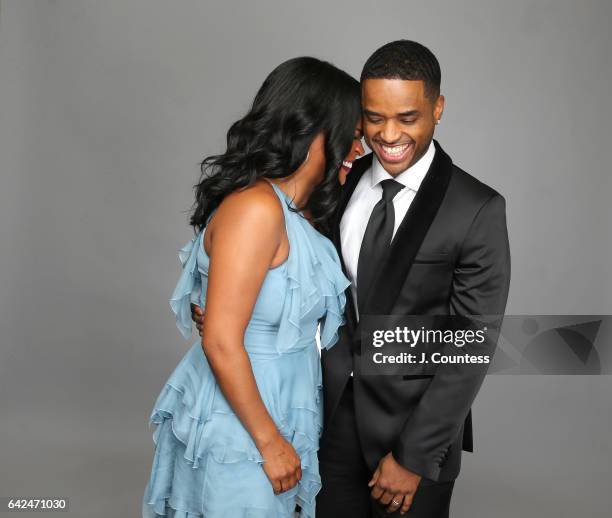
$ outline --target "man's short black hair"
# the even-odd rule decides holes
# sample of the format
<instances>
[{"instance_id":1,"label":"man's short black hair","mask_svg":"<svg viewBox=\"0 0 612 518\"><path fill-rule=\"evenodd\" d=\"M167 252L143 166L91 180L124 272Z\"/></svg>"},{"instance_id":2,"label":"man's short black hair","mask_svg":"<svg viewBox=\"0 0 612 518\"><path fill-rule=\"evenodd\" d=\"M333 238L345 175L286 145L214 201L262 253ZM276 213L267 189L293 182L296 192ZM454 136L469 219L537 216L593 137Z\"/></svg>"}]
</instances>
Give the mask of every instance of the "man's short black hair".
<instances>
[{"instance_id":1,"label":"man's short black hair","mask_svg":"<svg viewBox=\"0 0 612 518\"><path fill-rule=\"evenodd\" d=\"M426 94L432 101L438 98L440 92L441 72L438 60L428 48L414 41L408 40L398 40L386 44L374 52L365 63L359 80L372 79L387 79L420 80L424 81Z\"/></svg>"}]
</instances>

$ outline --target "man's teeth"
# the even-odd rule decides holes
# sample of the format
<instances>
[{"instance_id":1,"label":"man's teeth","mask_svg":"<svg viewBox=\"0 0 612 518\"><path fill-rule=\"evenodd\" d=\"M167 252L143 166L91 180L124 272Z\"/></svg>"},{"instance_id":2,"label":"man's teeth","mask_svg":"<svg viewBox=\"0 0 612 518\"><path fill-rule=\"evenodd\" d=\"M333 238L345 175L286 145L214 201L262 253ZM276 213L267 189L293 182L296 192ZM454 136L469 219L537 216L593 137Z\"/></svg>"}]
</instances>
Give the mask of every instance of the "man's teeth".
<instances>
[{"instance_id":1,"label":"man's teeth","mask_svg":"<svg viewBox=\"0 0 612 518\"><path fill-rule=\"evenodd\" d=\"M389 146L381 145L385 153L392 156L400 156L406 151L410 144L403 144L405 145L393 146Z\"/></svg>"},{"instance_id":2,"label":"man's teeth","mask_svg":"<svg viewBox=\"0 0 612 518\"><path fill-rule=\"evenodd\" d=\"M342 163L346 168L351 169L352 167L352 162L344 161Z\"/></svg>"}]
</instances>

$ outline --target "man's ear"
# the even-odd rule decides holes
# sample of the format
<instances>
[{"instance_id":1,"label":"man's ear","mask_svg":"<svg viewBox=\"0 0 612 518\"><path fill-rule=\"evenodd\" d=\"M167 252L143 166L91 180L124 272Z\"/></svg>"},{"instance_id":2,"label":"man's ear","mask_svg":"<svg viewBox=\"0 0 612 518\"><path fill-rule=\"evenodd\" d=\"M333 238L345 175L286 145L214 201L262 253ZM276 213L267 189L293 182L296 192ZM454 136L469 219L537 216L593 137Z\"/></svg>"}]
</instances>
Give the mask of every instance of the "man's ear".
<instances>
[{"instance_id":1,"label":"man's ear","mask_svg":"<svg viewBox=\"0 0 612 518\"><path fill-rule=\"evenodd\" d=\"M437 122L441 119L444 109L445 103L445 99L443 95L439 95L434 105L434 117Z\"/></svg>"}]
</instances>

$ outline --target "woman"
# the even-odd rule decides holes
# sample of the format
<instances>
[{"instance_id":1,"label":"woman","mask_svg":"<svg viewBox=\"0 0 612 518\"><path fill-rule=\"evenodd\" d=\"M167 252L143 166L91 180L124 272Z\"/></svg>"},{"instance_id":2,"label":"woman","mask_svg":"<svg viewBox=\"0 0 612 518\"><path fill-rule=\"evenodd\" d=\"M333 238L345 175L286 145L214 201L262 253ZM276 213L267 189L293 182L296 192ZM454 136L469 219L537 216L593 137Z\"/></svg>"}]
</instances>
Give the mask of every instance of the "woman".
<instances>
[{"instance_id":1,"label":"woman","mask_svg":"<svg viewBox=\"0 0 612 518\"><path fill-rule=\"evenodd\" d=\"M347 279L343 276L336 250L327 237L340 190L339 171L342 163L363 152L361 146L359 85L353 78L326 62L304 57L284 62L265 79L247 115L232 125L228 133L226 153L204 159L191 222L197 234L178 254L184 267L170 302L180 331L187 339L191 333L191 302L206 308L201 341L194 344L175 369L157 399L149 422L157 425L153 437L156 446L151 474L143 499L143 517L203 518L291 518L298 503L303 518L315 518L315 497L320 488L317 452L322 423L321 373L315 335L320 322L321 347L329 348L336 342L338 327L342 325Z\"/></svg>"}]
</instances>

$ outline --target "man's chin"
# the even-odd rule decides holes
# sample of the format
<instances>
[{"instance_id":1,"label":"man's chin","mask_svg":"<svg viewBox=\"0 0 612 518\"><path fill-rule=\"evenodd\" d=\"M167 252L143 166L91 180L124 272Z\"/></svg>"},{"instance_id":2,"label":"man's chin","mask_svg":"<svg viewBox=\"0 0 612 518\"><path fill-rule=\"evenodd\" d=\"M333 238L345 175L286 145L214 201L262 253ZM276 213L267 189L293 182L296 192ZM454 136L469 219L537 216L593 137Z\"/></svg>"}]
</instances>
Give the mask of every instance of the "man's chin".
<instances>
[{"instance_id":1,"label":"man's chin","mask_svg":"<svg viewBox=\"0 0 612 518\"><path fill-rule=\"evenodd\" d=\"M389 162L382 159L377 155L378 160L383 167L390 175L395 176L403 172L409 168L411 164L411 157L401 162Z\"/></svg>"},{"instance_id":2,"label":"man's chin","mask_svg":"<svg viewBox=\"0 0 612 518\"><path fill-rule=\"evenodd\" d=\"M386 160L381 154L374 151L378 160L383 167L390 175L395 176L405 171L415 163L416 163L415 156L414 146L412 152L408 155L400 162Z\"/></svg>"}]
</instances>

